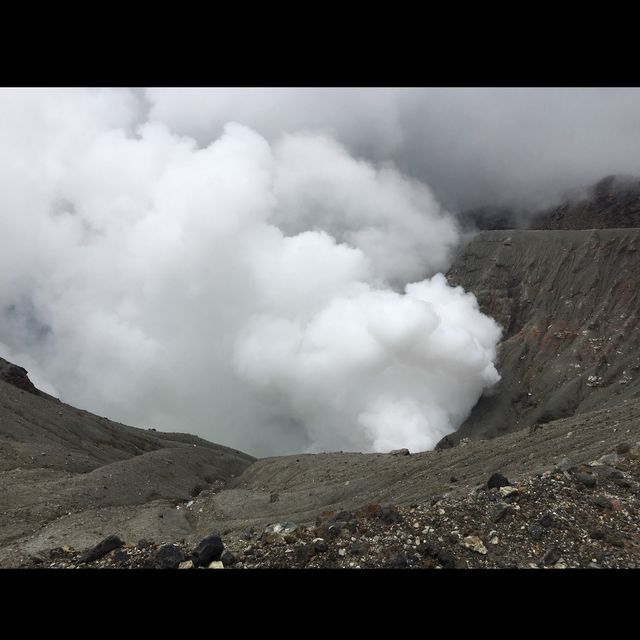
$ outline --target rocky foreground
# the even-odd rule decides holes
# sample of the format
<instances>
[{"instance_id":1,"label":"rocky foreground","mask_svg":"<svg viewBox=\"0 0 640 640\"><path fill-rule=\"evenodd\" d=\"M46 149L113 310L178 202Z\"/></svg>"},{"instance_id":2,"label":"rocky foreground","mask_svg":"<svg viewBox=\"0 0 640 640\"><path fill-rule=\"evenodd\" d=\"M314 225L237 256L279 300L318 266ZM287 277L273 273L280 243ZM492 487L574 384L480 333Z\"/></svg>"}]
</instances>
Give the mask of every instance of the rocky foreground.
<instances>
[{"instance_id":1,"label":"rocky foreground","mask_svg":"<svg viewBox=\"0 0 640 640\"><path fill-rule=\"evenodd\" d=\"M249 569L270 568L420 568L424 569L501 568L639 568L640 560L640 443L622 443L614 450L589 463L576 465L568 458L562 458L553 469L527 477L513 484L503 474L493 473L486 483L464 495L454 494L433 498L430 502L400 507L389 504L372 504L356 511L320 512L314 525L303 525L293 522L278 522L222 538L215 531L193 546L182 541L126 541L113 534L93 548L78 550L64 545L31 557L21 568L145 568L187 569L202 568ZM179 508L198 510L198 497ZM453 486L458 479L450 477Z\"/></svg>"}]
</instances>

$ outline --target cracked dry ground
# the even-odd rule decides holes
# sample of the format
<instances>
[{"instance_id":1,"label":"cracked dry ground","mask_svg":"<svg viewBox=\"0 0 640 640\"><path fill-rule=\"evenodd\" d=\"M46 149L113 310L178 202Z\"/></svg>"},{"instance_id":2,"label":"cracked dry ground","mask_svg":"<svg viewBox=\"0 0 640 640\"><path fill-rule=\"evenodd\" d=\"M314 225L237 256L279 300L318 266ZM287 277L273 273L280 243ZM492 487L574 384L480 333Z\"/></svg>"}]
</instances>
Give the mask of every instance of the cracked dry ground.
<instances>
[{"instance_id":1,"label":"cracked dry ground","mask_svg":"<svg viewBox=\"0 0 640 640\"><path fill-rule=\"evenodd\" d=\"M575 465L565 457L552 470L525 477L512 486L501 476L496 487L480 486L463 495L435 497L428 502L400 507L388 504L374 504L359 510L320 513L314 525L304 526L291 522L277 523L261 529L252 528L238 535L223 537L224 551L205 564L211 568L426 568L636 568L640 566L640 444L621 443L614 451L588 463ZM194 547L181 540L167 546L140 540L137 544L122 544L98 560L81 562L81 553L69 547L59 548L32 558L25 566L44 568L150 568L159 567L192 568Z\"/></svg>"}]
</instances>

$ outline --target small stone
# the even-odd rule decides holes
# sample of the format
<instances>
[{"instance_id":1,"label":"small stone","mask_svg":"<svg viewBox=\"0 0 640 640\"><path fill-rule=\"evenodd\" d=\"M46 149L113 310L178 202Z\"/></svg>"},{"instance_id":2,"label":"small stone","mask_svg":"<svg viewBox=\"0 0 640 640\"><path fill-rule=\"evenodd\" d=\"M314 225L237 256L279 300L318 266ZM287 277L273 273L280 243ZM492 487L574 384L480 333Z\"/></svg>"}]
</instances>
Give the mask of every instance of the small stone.
<instances>
[{"instance_id":1,"label":"small stone","mask_svg":"<svg viewBox=\"0 0 640 640\"><path fill-rule=\"evenodd\" d=\"M363 551L363 546L361 542L357 541L351 543L351 545L349 549L349 553L352 555L360 555Z\"/></svg>"},{"instance_id":2,"label":"small stone","mask_svg":"<svg viewBox=\"0 0 640 640\"><path fill-rule=\"evenodd\" d=\"M482 541L476 536L467 536L461 541L462 546L475 552L483 555L487 555L487 550Z\"/></svg>"},{"instance_id":3,"label":"small stone","mask_svg":"<svg viewBox=\"0 0 640 640\"><path fill-rule=\"evenodd\" d=\"M533 523L528 526L528 531L532 538L536 540L540 540L544 535L544 531L543 527L538 524Z\"/></svg>"},{"instance_id":4,"label":"small stone","mask_svg":"<svg viewBox=\"0 0 640 640\"><path fill-rule=\"evenodd\" d=\"M591 474L583 472L579 472L581 473L577 473L575 477L578 482L590 488L596 487L596 478Z\"/></svg>"},{"instance_id":5,"label":"small stone","mask_svg":"<svg viewBox=\"0 0 640 640\"><path fill-rule=\"evenodd\" d=\"M614 453L607 454L599 458L598 461L606 465L616 465L620 461L620 457L617 453L613 452Z\"/></svg>"},{"instance_id":6,"label":"small stone","mask_svg":"<svg viewBox=\"0 0 640 640\"><path fill-rule=\"evenodd\" d=\"M299 529L299 525L295 523L291 522L280 522L265 526L264 532L271 533L275 533L281 535L291 533Z\"/></svg>"},{"instance_id":7,"label":"small stone","mask_svg":"<svg viewBox=\"0 0 640 640\"><path fill-rule=\"evenodd\" d=\"M541 527L550 528L554 526L555 520L554 515L548 512L547 511L538 521Z\"/></svg>"},{"instance_id":8,"label":"small stone","mask_svg":"<svg viewBox=\"0 0 640 640\"><path fill-rule=\"evenodd\" d=\"M315 538L312 542L315 552L319 553L323 553L327 551L328 549L328 545L324 539L320 538Z\"/></svg>"},{"instance_id":9,"label":"small stone","mask_svg":"<svg viewBox=\"0 0 640 640\"><path fill-rule=\"evenodd\" d=\"M224 564L220 561L214 561L210 563L209 562L208 569L224 569Z\"/></svg>"},{"instance_id":10,"label":"small stone","mask_svg":"<svg viewBox=\"0 0 640 640\"><path fill-rule=\"evenodd\" d=\"M94 561L100 559L111 551L124 545L124 543L118 536L112 535L106 538L94 547L85 552L79 559L80 564Z\"/></svg>"},{"instance_id":11,"label":"small stone","mask_svg":"<svg viewBox=\"0 0 640 640\"><path fill-rule=\"evenodd\" d=\"M622 488L632 488L634 487L634 483L630 480L627 479L623 477L619 477L615 476L611 478L611 479L613 483Z\"/></svg>"},{"instance_id":12,"label":"small stone","mask_svg":"<svg viewBox=\"0 0 640 640\"><path fill-rule=\"evenodd\" d=\"M510 485L509 481L506 477L499 473L494 473L489 479L487 483L487 487L488 489L504 487Z\"/></svg>"},{"instance_id":13,"label":"small stone","mask_svg":"<svg viewBox=\"0 0 640 640\"><path fill-rule=\"evenodd\" d=\"M439 553L439 549L433 545L426 543L418 544L417 551L422 557L436 557Z\"/></svg>"},{"instance_id":14,"label":"small stone","mask_svg":"<svg viewBox=\"0 0 640 640\"><path fill-rule=\"evenodd\" d=\"M346 556L346 552L347 553L345 548L341 548L338 550L338 554L341 558L342 557Z\"/></svg>"},{"instance_id":15,"label":"small stone","mask_svg":"<svg viewBox=\"0 0 640 640\"><path fill-rule=\"evenodd\" d=\"M489 542L493 545L497 545L499 544L499 540L498 536L495 536L491 538Z\"/></svg>"},{"instance_id":16,"label":"small stone","mask_svg":"<svg viewBox=\"0 0 640 640\"><path fill-rule=\"evenodd\" d=\"M631 448L630 444L626 442L622 442L624 443L619 443L616 448L616 453L619 455L624 455L630 452Z\"/></svg>"},{"instance_id":17,"label":"small stone","mask_svg":"<svg viewBox=\"0 0 640 640\"><path fill-rule=\"evenodd\" d=\"M437 559L444 568L449 569L454 569L456 566L456 561L454 555L447 551L443 550L438 553Z\"/></svg>"},{"instance_id":18,"label":"small stone","mask_svg":"<svg viewBox=\"0 0 640 640\"><path fill-rule=\"evenodd\" d=\"M237 561L237 559L233 553L227 549L224 549L220 557L220 561L222 562L225 567L234 565Z\"/></svg>"},{"instance_id":19,"label":"small stone","mask_svg":"<svg viewBox=\"0 0 640 640\"><path fill-rule=\"evenodd\" d=\"M541 561L543 565L548 566L555 564L560 559L561 555L560 549L556 546L555 546L548 549L542 557Z\"/></svg>"},{"instance_id":20,"label":"small stone","mask_svg":"<svg viewBox=\"0 0 640 640\"><path fill-rule=\"evenodd\" d=\"M260 539L264 541L277 544L281 544L289 539L292 540L291 534L297 532L300 528L298 524L291 522L277 522L279 523L268 524L263 530Z\"/></svg>"},{"instance_id":21,"label":"small stone","mask_svg":"<svg viewBox=\"0 0 640 640\"><path fill-rule=\"evenodd\" d=\"M516 487L510 486L501 486L499 489L500 495L504 498L518 494L518 490Z\"/></svg>"},{"instance_id":22,"label":"small stone","mask_svg":"<svg viewBox=\"0 0 640 640\"><path fill-rule=\"evenodd\" d=\"M406 456L410 455L410 451L405 448L401 448L403 449L392 450L389 455L398 456Z\"/></svg>"},{"instance_id":23,"label":"small stone","mask_svg":"<svg viewBox=\"0 0 640 640\"><path fill-rule=\"evenodd\" d=\"M194 567L193 562L190 560L186 560L188 561L182 562L178 565L178 569L193 569Z\"/></svg>"},{"instance_id":24,"label":"small stone","mask_svg":"<svg viewBox=\"0 0 640 640\"><path fill-rule=\"evenodd\" d=\"M565 472L572 468L573 464L569 458L563 457L556 463L555 468L556 471Z\"/></svg>"},{"instance_id":25,"label":"small stone","mask_svg":"<svg viewBox=\"0 0 640 640\"><path fill-rule=\"evenodd\" d=\"M603 509L613 509L613 505L611 500L604 496L598 496L593 500L593 504Z\"/></svg>"},{"instance_id":26,"label":"small stone","mask_svg":"<svg viewBox=\"0 0 640 640\"><path fill-rule=\"evenodd\" d=\"M606 538L606 534L604 531L598 530L594 530L590 532L590 538L594 540L603 540Z\"/></svg>"},{"instance_id":27,"label":"small stone","mask_svg":"<svg viewBox=\"0 0 640 640\"><path fill-rule=\"evenodd\" d=\"M620 479L624 477L624 474L619 470L604 464L592 467L594 473L600 478L611 479Z\"/></svg>"},{"instance_id":28,"label":"small stone","mask_svg":"<svg viewBox=\"0 0 640 640\"><path fill-rule=\"evenodd\" d=\"M491 521L497 523L507 515L510 509L505 503L499 502L492 507L489 513L489 517Z\"/></svg>"}]
</instances>

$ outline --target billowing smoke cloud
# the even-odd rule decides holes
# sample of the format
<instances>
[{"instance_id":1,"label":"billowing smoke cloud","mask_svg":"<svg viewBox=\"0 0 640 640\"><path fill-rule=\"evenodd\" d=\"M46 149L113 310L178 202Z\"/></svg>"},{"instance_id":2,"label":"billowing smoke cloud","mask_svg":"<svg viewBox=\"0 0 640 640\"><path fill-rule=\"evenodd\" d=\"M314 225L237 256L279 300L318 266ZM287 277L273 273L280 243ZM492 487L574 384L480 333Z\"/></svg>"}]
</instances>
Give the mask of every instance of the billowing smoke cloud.
<instances>
[{"instance_id":1,"label":"billowing smoke cloud","mask_svg":"<svg viewBox=\"0 0 640 640\"><path fill-rule=\"evenodd\" d=\"M304 129L328 131L354 153L375 161L392 160L401 171L427 183L443 204L453 210L501 204L529 207L547 205L566 191L593 184L608 174L638 174L640 165L640 89L563 88L298 89L192 89L185 95L183 90L157 89L146 92L152 106L151 116L206 143L218 136L227 120L238 119L272 140L284 132Z\"/></svg>"},{"instance_id":2,"label":"billowing smoke cloud","mask_svg":"<svg viewBox=\"0 0 640 640\"><path fill-rule=\"evenodd\" d=\"M445 269L458 236L455 220L442 210L427 187L385 163L377 165L358 159L327 133L294 131L269 138L242 124L230 122L205 143L175 132L155 109L148 119L143 101L132 91L7 91L0 92L0 349L3 355L27 367L36 383L65 400L125 422L193 433L261 455L297 451L427 449L462 423L482 392L499 379L493 363L500 331L495 322L480 313L474 297L448 285L439 271Z\"/></svg>"}]
</instances>

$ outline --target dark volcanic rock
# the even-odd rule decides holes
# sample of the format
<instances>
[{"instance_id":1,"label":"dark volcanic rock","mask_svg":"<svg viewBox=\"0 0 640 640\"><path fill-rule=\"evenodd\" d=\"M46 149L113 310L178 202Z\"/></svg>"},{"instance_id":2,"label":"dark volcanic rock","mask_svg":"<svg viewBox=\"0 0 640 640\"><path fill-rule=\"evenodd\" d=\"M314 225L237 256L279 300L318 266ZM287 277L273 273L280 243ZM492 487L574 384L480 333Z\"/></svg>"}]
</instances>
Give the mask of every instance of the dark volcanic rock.
<instances>
[{"instance_id":1,"label":"dark volcanic rock","mask_svg":"<svg viewBox=\"0 0 640 640\"><path fill-rule=\"evenodd\" d=\"M444 568L449 569L454 569L456 566L456 560L452 553L447 551L443 550L438 553L437 559Z\"/></svg>"},{"instance_id":2,"label":"dark volcanic rock","mask_svg":"<svg viewBox=\"0 0 640 640\"><path fill-rule=\"evenodd\" d=\"M542 564L546 566L552 565L558 562L561 556L561 552L557 545L548 549L544 554L541 560Z\"/></svg>"},{"instance_id":3,"label":"dark volcanic rock","mask_svg":"<svg viewBox=\"0 0 640 640\"><path fill-rule=\"evenodd\" d=\"M120 547L125 543L116 535L111 535L103 540L94 547L85 552L79 559L79 563L85 563L92 562L103 557L111 551Z\"/></svg>"},{"instance_id":4,"label":"dark volcanic rock","mask_svg":"<svg viewBox=\"0 0 640 640\"><path fill-rule=\"evenodd\" d=\"M534 523L528 526L528 531L532 538L536 540L540 540L544 534L544 528L538 524Z\"/></svg>"},{"instance_id":5,"label":"dark volcanic rock","mask_svg":"<svg viewBox=\"0 0 640 640\"><path fill-rule=\"evenodd\" d=\"M592 474L580 472L575 475L576 480L580 483L590 488L596 487L597 482L596 478Z\"/></svg>"},{"instance_id":6,"label":"dark volcanic rock","mask_svg":"<svg viewBox=\"0 0 640 640\"><path fill-rule=\"evenodd\" d=\"M182 550L173 544L168 544L159 548L155 555L154 560L155 567L161 569L177 569L180 563L185 561L186 557Z\"/></svg>"},{"instance_id":7,"label":"dark volcanic rock","mask_svg":"<svg viewBox=\"0 0 640 640\"><path fill-rule=\"evenodd\" d=\"M192 560L195 567L203 566L207 566L214 561L219 561L224 548L221 538L217 534L212 534L203 539L198 545L192 553Z\"/></svg>"},{"instance_id":8,"label":"dark volcanic rock","mask_svg":"<svg viewBox=\"0 0 640 640\"><path fill-rule=\"evenodd\" d=\"M593 500L593 504L603 509L613 509L613 504L612 500L604 496L598 496Z\"/></svg>"},{"instance_id":9,"label":"dark volcanic rock","mask_svg":"<svg viewBox=\"0 0 640 640\"><path fill-rule=\"evenodd\" d=\"M489 512L489 516L492 521L496 523L502 519L508 514L510 509L508 505L501 502L494 505Z\"/></svg>"},{"instance_id":10,"label":"dark volcanic rock","mask_svg":"<svg viewBox=\"0 0 640 640\"><path fill-rule=\"evenodd\" d=\"M312 543L314 548L315 553L323 553L327 551L328 551L328 545L324 539L320 538L315 538Z\"/></svg>"},{"instance_id":11,"label":"dark volcanic rock","mask_svg":"<svg viewBox=\"0 0 640 640\"><path fill-rule=\"evenodd\" d=\"M555 522L554 515L548 512L547 512L538 521L541 526L546 528L550 528L554 526Z\"/></svg>"},{"instance_id":12,"label":"dark volcanic rock","mask_svg":"<svg viewBox=\"0 0 640 640\"><path fill-rule=\"evenodd\" d=\"M506 477L499 473L494 473L489 479L487 483L488 489L499 488L505 486L510 486L510 482Z\"/></svg>"},{"instance_id":13,"label":"dark volcanic rock","mask_svg":"<svg viewBox=\"0 0 640 640\"><path fill-rule=\"evenodd\" d=\"M403 519L398 510L394 505L389 503L385 503L380 505L380 512L379 516L381 520L387 524L395 524L400 522Z\"/></svg>"},{"instance_id":14,"label":"dark volcanic rock","mask_svg":"<svg viewBox=\"0 0 640 640\"><path fill-rule=\"evenodd\" d=\"M437 557L439 553L439 549L435 546L431 544L425 543L421 543L417 548L418 553L423 557Z\"/></svg>"},{"instance_id":15,"label":"dark volcanic rock","mask_svg":"<svg viewBox=\"0 0 640 640\"><path fill-rule=\"evenodd\" d=\"M359 555L363 552L364 548L362 543L358 541L353 541L355 542L352 542L349 548L349 553L352 555Z\"/></svg>"},{"instance_id":16,"label":"dark volcanic rock","mask_svg":"<svg viewBox=\"0 0 640 640\"><path fill-rule=\"evenodd\" d=\"M622 479L625 475L619 470L611 467L607 465L601 465L593 467L594 474L601 478Z\"/></svg>"},{"instance_id":17,"label":"dark volcanic rock","mask_svg":"<svg viewBox=\"0 0 640 640\"><path fill-rule=\"evenodd\" d=\"M220 559L225 567L234 565L237 561L236 556L232 552L225 548L220 557Z\"/></svg>"}]
</instances>

